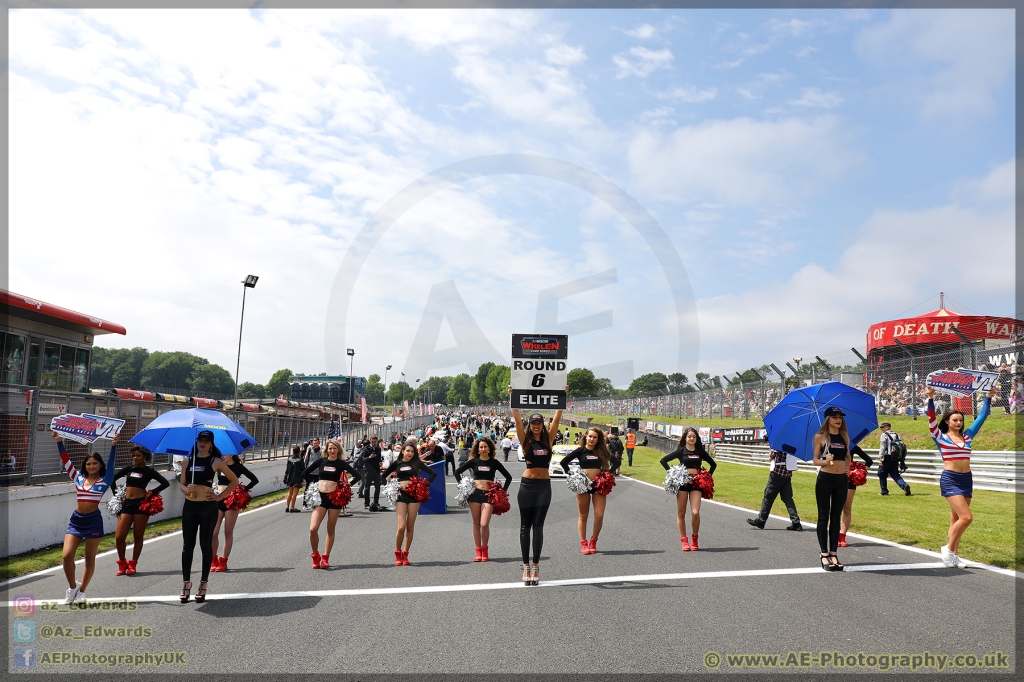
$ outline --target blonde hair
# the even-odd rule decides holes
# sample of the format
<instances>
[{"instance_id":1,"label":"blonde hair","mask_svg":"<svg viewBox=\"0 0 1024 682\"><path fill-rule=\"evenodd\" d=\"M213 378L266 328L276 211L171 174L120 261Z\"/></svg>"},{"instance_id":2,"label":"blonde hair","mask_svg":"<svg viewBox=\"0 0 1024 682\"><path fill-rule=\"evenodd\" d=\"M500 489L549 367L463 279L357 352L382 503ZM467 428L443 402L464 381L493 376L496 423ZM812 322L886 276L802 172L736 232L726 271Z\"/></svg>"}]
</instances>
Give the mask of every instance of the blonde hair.
<instances>
[{"instance_id":1,"label":"blonde hair","mask_svg":"<svg viewBox=\"0 0 1024 682\"><path fill-rule=\"evenodd\" d=\"M850 439L848 433L845 417L839 417L842 419L842 423L839 429L839 433L847 447L847 453L850 454ZM821 435L824 440L825 449L827 449L829 444L829 432L828 421L829 417L826 417L820 429L818 430L817 435Z\"/></svg>"},{"instance_id":2,"label":"blonde hair","mask_svg":"<svg viewBox=\"0 0 1024 682\"><path fill-rule=\"evenodd\" d=\"M323 449L324 457L326 458L328 454L329 447L333 444L337 449L339 458L343 457L344 451L344 447L337 440L333 439L328 439L325 443Z\"/></svg>"}]
</instances>

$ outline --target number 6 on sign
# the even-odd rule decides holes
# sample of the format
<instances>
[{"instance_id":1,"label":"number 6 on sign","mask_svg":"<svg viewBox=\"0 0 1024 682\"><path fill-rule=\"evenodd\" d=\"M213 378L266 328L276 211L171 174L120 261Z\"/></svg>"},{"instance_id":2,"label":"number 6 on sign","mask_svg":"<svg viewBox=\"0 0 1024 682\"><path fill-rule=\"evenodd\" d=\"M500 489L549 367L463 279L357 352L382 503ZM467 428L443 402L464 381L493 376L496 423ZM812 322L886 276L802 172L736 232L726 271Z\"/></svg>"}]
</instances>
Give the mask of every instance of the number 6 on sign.
<instances>
[{"instance_id":1,"label":"number 6 on sign","mask_svg":"<svg viewBox=\"0 0 1024 682\"><path fill-rule=\"evenodd\" d=\"M535 409L539 408L562 409L566 408L566 392L558 387L567 385L567 335L514 334L512 341L512 356L510 369L511 407Z\"/></svg>"},{"instance_id":2,"label":"number 6 on sign","mask_svg":"<svg viewBox=\"0 0 1024 682\"><path fill-rule=\"evenodd\" d=\"M531 384L533 388L539 388L543 386L545 381L545 374L534 374Z\"/></svg>"}]
</instances>

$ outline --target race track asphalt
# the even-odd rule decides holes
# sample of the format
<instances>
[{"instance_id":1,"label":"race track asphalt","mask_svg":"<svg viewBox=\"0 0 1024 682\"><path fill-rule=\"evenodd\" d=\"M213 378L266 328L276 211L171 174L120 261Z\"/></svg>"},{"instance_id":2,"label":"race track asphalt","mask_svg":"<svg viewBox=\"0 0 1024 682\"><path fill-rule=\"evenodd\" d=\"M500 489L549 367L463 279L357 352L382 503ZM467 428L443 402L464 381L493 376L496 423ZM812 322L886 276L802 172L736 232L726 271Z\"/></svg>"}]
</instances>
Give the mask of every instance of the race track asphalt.
<instances>
[{"instance_id":1,"label":"race track asphalt","mask_svg":"<svg viewBox=\"0 0 1024 682\"><path fill-rule=\"evenodd\" d=\"M729 668L726 654L898 654L1006 654L1012 667L1015 655L1015 577L979 568L944 569L934 556L857 538L839 554L848 571L833 574L820 570L813 527L797 533L784 530L786 523L773 518L762 532L744 523L752 513L709 502L703 503L699 552L680 552L674 501L659 488L621 477L611 495L597 554L583 557L578 548L576 499L557 478L546 526L540 586L524 587L520 580L519 517L512 483L512 511L491 521L490 563L474 563L470 512L454 506L455 486L448 478L449 513L419 517L409 567L393 566L395 514L358 512L339 521L330 570L310 570L307 513L286 515L280 502L239 517L228 572L212 574L208 603L179 605L181 537L175 534L147 543L136 576L115 577L114 555L99 557L86 611L51 611L36 605L34 650L38 660L47 652L107 653L184 652L186 662L158 672L249 673L695 673L708 671L767 672L767 668ZM62 573L51 572L4 585L4 601L31 594L36 599L62 599L66 586ZM81 637L86 625L151 628L151 637L68 639L51 635L60 626ZM30 672L102 672L103 665L38 665ZM135 601L135 610L100 610L106 599ZM812 668L808 672L870 672L872 668ZM509 463L517 481L522 463ZM192 579L198 583L198 547Z\"/></svg>"}]
</instances>

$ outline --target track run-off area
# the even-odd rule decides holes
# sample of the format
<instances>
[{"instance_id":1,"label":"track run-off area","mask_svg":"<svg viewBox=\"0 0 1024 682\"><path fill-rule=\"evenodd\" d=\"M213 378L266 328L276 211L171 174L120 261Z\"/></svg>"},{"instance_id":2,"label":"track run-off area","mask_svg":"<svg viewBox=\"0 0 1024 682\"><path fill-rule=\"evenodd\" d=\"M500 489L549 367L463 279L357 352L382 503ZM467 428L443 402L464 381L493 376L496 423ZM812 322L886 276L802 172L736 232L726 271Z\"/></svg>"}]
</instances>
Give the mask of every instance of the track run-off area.
<instances>
[{"instance_id":1,"label":"track run-off area","mask_svg":"<svg viewBox=\"0 0 1024 682\"><path fill-rule=\"evenodd\" d=\"M474 563L470 513L454 505L455 481L448 477L448 514L419 516L408 567L393 566L395 514L363 512L356 499L351 517L339 517L330 570L310 569L308 530L310 514L287 514L278 502L239 515L228 572L211 574L208 602L179 604L181 533L172 533L147 541L136 576L116 577L113 552L100 555L85 605L61 606L66 584L59 567L0 584L10 623L32 622L32 641L24 631L9 641L11 673L67 673L418 674L674 674L708 672L1013 672L1016 655L1015 604L1021 573L972 563L963 568L944 568L937 553L850 533L840 556L847 570L836 573L821 571L813 525L798 533L784 530L789 521L773 517L763 532L744 523L752 511L706 500L701 507L700 552L681 552L675 521L675 501L659 487L622 476L610 496L596 555L579 553L576 500L559 478L554 481L538 587L522 585L516 482L511 487L512 511L491 520L490 562ZM27 649L32 648L32 668L15 665ZM198 548L191 578L199 584ZM522 463L507 463L517 480Z\"/></svg>"}]
</instances>

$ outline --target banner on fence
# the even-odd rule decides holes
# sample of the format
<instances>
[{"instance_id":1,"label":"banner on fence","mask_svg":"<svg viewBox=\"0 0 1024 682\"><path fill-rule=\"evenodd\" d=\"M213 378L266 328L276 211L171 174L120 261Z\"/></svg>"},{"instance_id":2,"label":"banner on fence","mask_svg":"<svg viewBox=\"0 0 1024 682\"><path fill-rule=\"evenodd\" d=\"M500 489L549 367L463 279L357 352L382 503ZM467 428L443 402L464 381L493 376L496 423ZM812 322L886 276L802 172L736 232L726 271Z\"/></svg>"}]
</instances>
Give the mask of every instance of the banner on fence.
<instances>
[{"instance_id":1,"label":"banner on fence","mask_svg":"<svg viewBox=\"0 0 1024 682\"><path fill-rule=\"evenodd\" d=\"M711 431L710 427L698 427L698 433L703 443L707 444L711 442Z\"/></svg>"},{"instance_id":2,"label":"banner on fence","mask_svg":"<svg viewBox=\"0 0 1024 682\"><path fill-rule=\"evenodd\" d=\"M83 444L90 444L101 438L112 439L117 435L125 424L124 420L92 414L85 413L78 415L70 415L66 414L55 417L51 420L51 430L55 431L65 438Z\"/></svg>"},{"instance_id":3,"label":"banner on fence","mask_svg":"<svg viewBox=\"0 0 1024 682\"><path fill-rule=\"evenodd\" d=\"M927 375L925 383L936 391L959 397L967 397L978 391L987 392L993 387L998 379L998 373L959 368L955 370L940 370Z\"/></svg>"}]
</instances>

